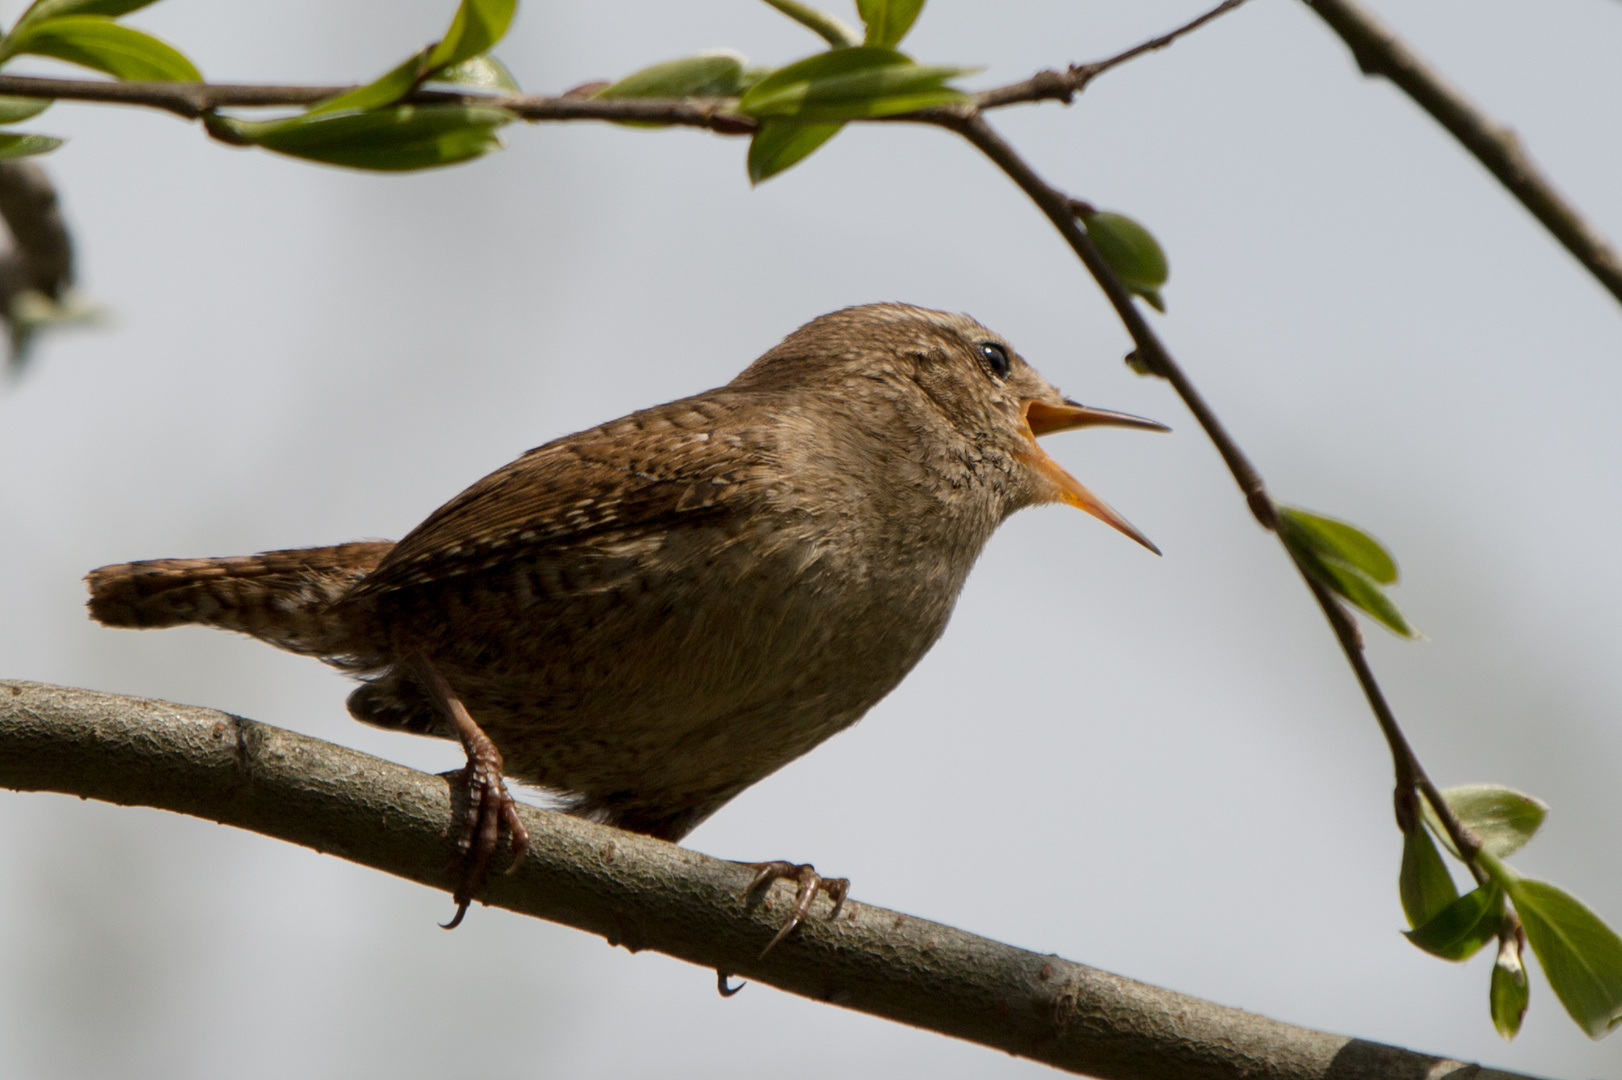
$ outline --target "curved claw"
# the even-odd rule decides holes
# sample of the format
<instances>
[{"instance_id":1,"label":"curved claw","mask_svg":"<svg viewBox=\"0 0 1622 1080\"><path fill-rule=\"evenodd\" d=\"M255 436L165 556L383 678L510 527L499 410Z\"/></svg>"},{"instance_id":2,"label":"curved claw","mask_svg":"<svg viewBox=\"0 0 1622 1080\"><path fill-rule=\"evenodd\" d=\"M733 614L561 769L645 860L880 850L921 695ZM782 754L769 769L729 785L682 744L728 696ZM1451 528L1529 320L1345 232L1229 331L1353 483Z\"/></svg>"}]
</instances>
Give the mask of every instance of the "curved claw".
<instances>
[{"instance_id":1,"label":"curved claw","mask_svg":"<svg viewBox=\"0 0 1622 1080\"><path fill-rule=\"evenodd\" d=\"M735 995L749 984L745 981L740 981L737 986L730 986L729 981L732 976L723 970L717 968L717 988L720 995L724 998L729 998Z\"/></svg>"},{"instance_id":2,"label":"curved claw","mask_svg":"<svg viewBox=\"0 0 1622 1080\"><path fill-rule=\"evenodd\" d=\"M462 900L457 902L457 909L451 920L446 923L438 924L442 929L453 930L459 926L469 909L471 900Z\"/></svg>"},{"instance_id":3,"label":"curved claw","mask_svg":"<svg viewBox=\"0 0 1622 1080\"><path fill-rule=\"evenodd\" d=\"M849 878L822 878L811 864L795 864L780 860L766 862L748 864L758 872L743 893L746 899L761 887L772 881L782 879L794 880L798 883L795 904L775 935L760 953L762 959L790 933L803 922L818 891L826 893L834 905L829 918L836 918L842 909L850 887Z\"/></svg>"}]
</instances>

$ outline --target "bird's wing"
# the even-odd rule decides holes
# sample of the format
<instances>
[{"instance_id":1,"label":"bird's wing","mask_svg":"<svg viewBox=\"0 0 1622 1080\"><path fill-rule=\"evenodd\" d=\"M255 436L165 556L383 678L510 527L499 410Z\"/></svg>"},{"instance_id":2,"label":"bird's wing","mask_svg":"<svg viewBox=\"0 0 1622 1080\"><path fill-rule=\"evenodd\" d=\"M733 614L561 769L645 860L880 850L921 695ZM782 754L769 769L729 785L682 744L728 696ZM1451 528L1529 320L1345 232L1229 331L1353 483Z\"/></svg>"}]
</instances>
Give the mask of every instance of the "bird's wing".
<instances>
[{"instance_id":1,"label":"bird's wing","mask_svg":"<svg viewBox=\"0 0 1622 1080\"><path fill-rule=\"evenodd\" d=\"M348 601L490 568L537 549L557 549L606 537L643 535L723 514L743 501L770 497L770 452L758 410L749 409L753 423L744 424L735 406L705 396L643 411L591 430L564 437L533 450L481 480L441 507L397 544L384 561L344 598Z\"/></svg>"}]
</instances>

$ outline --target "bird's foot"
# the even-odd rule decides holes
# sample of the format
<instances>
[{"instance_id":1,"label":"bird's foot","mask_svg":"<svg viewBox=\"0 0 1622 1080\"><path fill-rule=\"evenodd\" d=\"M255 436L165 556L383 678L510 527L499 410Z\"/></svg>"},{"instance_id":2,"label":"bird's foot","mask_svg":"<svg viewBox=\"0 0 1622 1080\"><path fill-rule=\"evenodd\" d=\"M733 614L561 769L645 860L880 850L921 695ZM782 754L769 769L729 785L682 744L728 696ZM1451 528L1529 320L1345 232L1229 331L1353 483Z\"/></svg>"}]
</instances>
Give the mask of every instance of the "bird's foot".
<instances>
[{"instance_id":1,"label":"bird's foot","mask_svg":"<svg viewBox=\"0 0 1622 1080\"><path fill-rule=\"evenodd\" d=\"M746 900L759 889L776 880L794 880L799 884L794 906L776 934L759 955L763 958L768 953L804 920L818 891L826 893L833 905L829 918L836 918L841 910L849 891L850 883L847 878L822 878L811 864L796 864L780 860L757 863L746 864L757 872L744 893Z\"/></svg>"},{"instance_id":2,"label":"bird's foot","mask_svg":"<svg viewBox=\"0 0 1622 1080\"><path fill-rule=\"evenodd\" d=\"M517 812L517 805L502 777L504 760L486 736L481 746L470 747L463 777L466 789L466 801L461 817L461 827L456 843L457 859L462 869L462 878L453 896L457 909L452 919L442 927L453 930L460 924L470 906L472 898L484 885L500 839L500 826L505 823L510 834L512 858L506 872L511 874L522 862L529 846L527 830Z\"/></svg>"},{"instance_id":3,"label":"bird's foot","mask_svg":"<svg viewBox=\"0 0 1622 1080\"><path fill-rule=\"evenodd\" d=\"M455 849L462 869L462 878L453 896L458 910L444 928L453 930L462 922L474 895L484 886L499 841L502 822L507 825L511 838L512 861L506 872L511 873L522 863L528 847L528 832L517 812L517 805L503 781L504 761L497 747L473 720L466 707L431 661L420 655L412 662L417 674L456 731L468 757L463 775L467 793Z\"/></svg>"}]
</instances>

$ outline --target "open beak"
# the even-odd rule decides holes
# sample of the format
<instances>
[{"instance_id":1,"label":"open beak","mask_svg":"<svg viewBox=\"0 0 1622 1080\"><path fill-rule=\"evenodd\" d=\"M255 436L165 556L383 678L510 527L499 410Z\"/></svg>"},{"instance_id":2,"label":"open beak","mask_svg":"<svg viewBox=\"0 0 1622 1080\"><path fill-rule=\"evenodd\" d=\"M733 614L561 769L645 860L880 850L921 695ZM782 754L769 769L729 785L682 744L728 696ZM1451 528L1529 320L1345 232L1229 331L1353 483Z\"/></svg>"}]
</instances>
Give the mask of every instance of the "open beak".
<instances>
[{"instance_id":1,"label":"open beak","mask_svg":"<svg viewBox=\"0 0 1622 1080\"><path fill-rule=\"evenodd\" d=\"M1018 455L1058 488L1057 500L1081 509L1110 525L1158 555L1158 547L1111 507L1092 493L1051 458L1036 442L1036 436L1090 426L1117 426L1169 432L1169 427L1157 422L1128 414L1088 407L1069 400L1058 406L1032 399L1024 404L1024 416L1031 435L1031 452Z\"/></svg>"}]
</instances>

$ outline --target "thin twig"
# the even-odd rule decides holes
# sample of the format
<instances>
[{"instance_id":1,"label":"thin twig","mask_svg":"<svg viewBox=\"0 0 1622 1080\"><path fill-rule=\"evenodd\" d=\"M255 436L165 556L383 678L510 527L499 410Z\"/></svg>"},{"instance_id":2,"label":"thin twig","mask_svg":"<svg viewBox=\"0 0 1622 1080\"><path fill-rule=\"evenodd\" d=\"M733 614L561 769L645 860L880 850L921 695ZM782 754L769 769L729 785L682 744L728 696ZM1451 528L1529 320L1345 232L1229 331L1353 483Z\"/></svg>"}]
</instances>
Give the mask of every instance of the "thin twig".
<instances>
[{"instance_id":1,"label":"thin twig","mask_svg":"<svg viewBox=\"0 0 1622 1080\"><path fill-rule=\"evenodd\" d=\"M164 81L119 81L92 79L67 79L30 76L0 75L0 95L144 106L168 111L189 119L195 119L208 110L220 107L293 106L312 104L353 88L349 86L295 86Z\"/></svg>"},{"instance_id":2,"label":"thin twig","mask_svg":"<svg viewBox=\"0 0 1622 1080\"><path fill-rule=\"evenodd\" d=\"M1179 38L1243 4L1247 0L1225 0L1221 4L1173 30L1102 60L1080 65L1070 65L1066 72L1044 71L1023 82L982 92L976 96L976 103L982 110L1045 100L1057 100L1067 103L1095 77L1138 56L1167 47Z\"/></svg>"},{"instance_id":3,"label":"thin twig","mask_svg":"<svg viewBox=\"0 0 1622 1080\"><path fill-rule=\"evenodd\" d=\"M939 108L920 118L957 132L983 152L1031 198L1061 233L1104 291L1135 342L1137 359L1152 373L1167 379L1190 409L1227 464L1259 523L1277 534L1278 514L1260 475L1150 327L1132 297L1076 219L1079 205L1049 185L972 109ZM1473 873L1479 872L1473 861L1482 843L1458 818L1429 779L1390 708L1368 664L1356 624L1337 599L1297 564L1335 633L1379 723L1393 759L1401 824L1403 803L1417 787L1431 803Z\"/></svg>"},{"instance_id":4,"label":"thin twig","mask_svg":"<svg viewBox=\"0 0 1622 1080\"><path fill-rule=\"evenodd\" d=\"M758 904L743 899L752 870L646 837L524 806L532 846L518 873L491 881L486 899L495 906L577 927L635 951L646 948L822 1001L950 1035L1087 1075L1120 1080L1350 1080L1467 1075L1483 1080L1526 1080L1511 1074L1301 1028L972 935L957 929L850 900L836 920L820 905L797 931L763 959L758 953L793 900L793 886L775 883ZM161 808L256 831L441 889L454 885L445 868L453 841L445 835L461 785L335 745L208 709L22 682L0 682L0 786Z\"/></svg>"},{"instance_id":5,"label":"thin twig","mask_svg":"<svg viewBox=\"0 0 1622 1080\"><path fill-rule=\"evenodd\" d=\"M1344 40L1364 74L1388 78L1455 136L1612 295L1622 302L1622 256L1559 192L1531 158L1514 132L1486 115L1372 13L1353 0L1306 0L1309 6Z\"/></svg>"},{"instance_id":6,"label":"thin twig","mask_svg":"<svg viewBox=\"0 0 1622 1080\"><path fill-rule=\"evenodd\" d=\"M217 108L306 106L350 90L353 86L307 86L136 81L76 80L0 75L0 95L61 99L156 108L193 120ZM758 126L752 118L732 112L736 98L622 98L598 99L582 96L496 95L419 88L404 99L405 103L424 104L437 103L478 104L505 109L530 122L586 120L625 121L705 128L724 134L752 134Z\"/></svg>"},{"instance_id":7,"label":"thin twig","mask_svg":"<svg viewBox=\"0 0 1622 1080\"><path fill-rule=\"evenodd\" d=\"M1484 880L1484 871L1476 864L1475 857L1482 847L1482 839L1461 820L1429 777L1405 736L1368 663L1359 629L1347 609L1307 568L1296 562L1297 567L1332 628L1377 720L1392 755L1396 778L1395 802L1397 819L1404 832L1421 825L1413 818L1415 792L1421 793L1436 813L1465 864L1478 880Z\"/></svg>"},{"instance_id":8,"label":"thin twig","mask_svg":"<svg viewBox=\"0 0 1622 1080\"><path fill-rule=\"evenodd\" d=\"M973 109L940 108L914 116L957 132L981 150L1018 185L1048 217L1097 280L1135 341L1139 357L1151 372L1169 380L1217 448L1244 493L1258 522L1268 529L1276 529L1277 515L1260 475L1150 327L1130 295L1076 219L1069 199L1041 179L1030 167Z\"/></svg>"}]
</instances>

